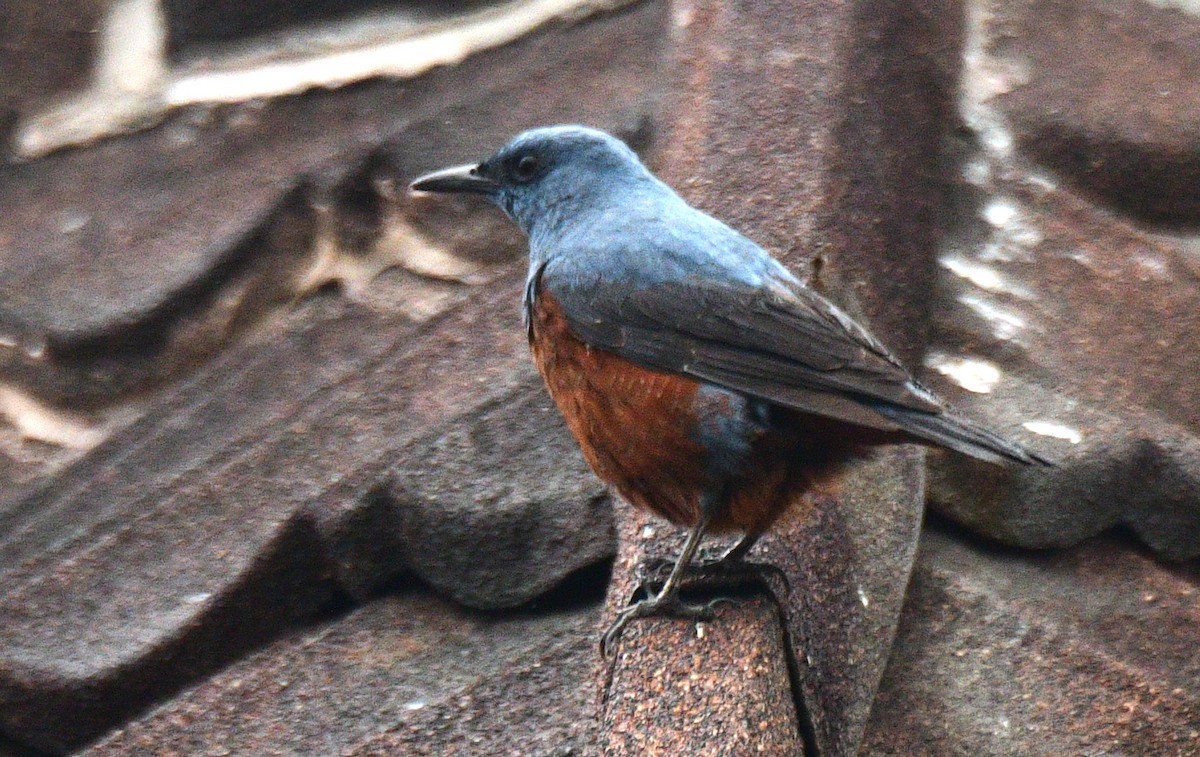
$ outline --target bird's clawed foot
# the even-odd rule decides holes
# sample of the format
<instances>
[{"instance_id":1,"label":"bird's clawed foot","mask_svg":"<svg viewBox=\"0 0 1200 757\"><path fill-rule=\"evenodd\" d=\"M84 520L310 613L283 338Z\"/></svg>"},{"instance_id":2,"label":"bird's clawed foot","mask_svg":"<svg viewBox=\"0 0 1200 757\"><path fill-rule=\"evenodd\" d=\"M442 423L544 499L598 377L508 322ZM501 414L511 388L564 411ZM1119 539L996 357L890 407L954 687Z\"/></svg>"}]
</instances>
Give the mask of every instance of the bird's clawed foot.
<instances>
[{"instance_id":1,"label":"bird's clawed foot","mask_svg":"<svg viewBox=\"0 0 1200 757\"><path fill-rule=\"evenodd\" d=\"M602 637L600 648L601 655L605 657L628 623L635 618L659 615L709 620L715 616L715 606L724 600L715 600L706 604L688 604L679 599L681 584L700 544L709 520L708 516L704 513L690 531L679 556L658 593L653 597L641 601L621 611ZM643 579L642 586L647 585Z\"/></svg>"},{"instance_id":2,"label":"bird's clawed foot","mask_svg":"<svg viewBox=\"0 0 1200 757\"><path fill-rule=\"evenodd\" d=\"M687 603L680 599L678 592L668 592L664 590L653 597L639 601L621 611L603 635L600 644L601 655L606 658L628 623L634 619L655 616L677 617L698 620L713 620L716 609L721 603L732 603L729 598L717 598L702 604Z\"/></svg>"}]
</instances>

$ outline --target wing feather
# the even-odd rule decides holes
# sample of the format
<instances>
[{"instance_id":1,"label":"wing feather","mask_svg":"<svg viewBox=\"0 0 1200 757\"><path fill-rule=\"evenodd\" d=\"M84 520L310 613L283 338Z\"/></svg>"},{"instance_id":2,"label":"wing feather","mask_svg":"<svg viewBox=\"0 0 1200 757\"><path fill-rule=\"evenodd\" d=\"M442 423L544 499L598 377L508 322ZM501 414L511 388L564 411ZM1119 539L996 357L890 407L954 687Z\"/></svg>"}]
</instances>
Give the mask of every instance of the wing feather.
<instances>
[{"instance_id":1,"label":"wing feather","mask_svg":"<svg viewBox=\"0 0 1200 757\"><path fill-rule=\"evenodd\" d=\"M939 412L945 408L915 383L909 374L883 346L836 307L798 282L777 281L766 287L689 277L631 289L627 284L591 280L585 288L553 277L552 266L544 283L561 304L572 329L585 343L617 353L647 368L680 373L779 404L879 428L896 429L896 422L870 408L879 401L925 412Z\"/></svg>"},{"instance_id":2,"label":"wing feather","mask_svg":"<svg viewBox=\"0 0 1200 757\"><path fill-rule=\"evenodd\" d=\"M791 275L752 241L678 200L668 214L659 203L623 206L621 215L602 215L557 237L531 236L531 257L535 262L526 296L547 290L561 305L571 330L588 345L615 353L648 369L681 374L790 408L881 430L895 430L984 459L1030 463L1047 461L949 411L944 404L919 385L891 353L844 312ZM628 236L628 250L613 250L613 239Z\"/></svg>"}]
</instances>

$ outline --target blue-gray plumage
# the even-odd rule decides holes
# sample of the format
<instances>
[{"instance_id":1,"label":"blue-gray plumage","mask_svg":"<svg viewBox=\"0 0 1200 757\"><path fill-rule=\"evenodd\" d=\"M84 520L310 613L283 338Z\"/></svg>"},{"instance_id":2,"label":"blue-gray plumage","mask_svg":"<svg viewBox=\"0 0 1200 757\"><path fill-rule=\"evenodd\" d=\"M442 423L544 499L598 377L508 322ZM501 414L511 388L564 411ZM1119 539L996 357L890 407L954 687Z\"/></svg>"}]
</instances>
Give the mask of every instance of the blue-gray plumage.
<instances>
[{"instance_id":1,"label":"blue-gray plumage","mask_svg":"<svg viewBox=\"0 0 1200 757\"><path fill-rule=\"evenodd\" d=\"M802 506L803 495L871 445L907 441L932 443L992 462L1045 462L1023 448L948 412L943 402L919 385L879 341L741 233L691 206L649 172L627 145L602 132L577 125L527 130L482 163L436 172L412 182L415 190L480 193L501 207L528 235L531 256L524 308L534 356L551 392L594 470L634 504L693 528L676 568L658 596L627 609L605 636L610 642L630 618L655 612L701 612L677 601L678 582L706 529L742 530L747 536L730 555L737 560L784 509Z\"/></svg>"}]
</instances>

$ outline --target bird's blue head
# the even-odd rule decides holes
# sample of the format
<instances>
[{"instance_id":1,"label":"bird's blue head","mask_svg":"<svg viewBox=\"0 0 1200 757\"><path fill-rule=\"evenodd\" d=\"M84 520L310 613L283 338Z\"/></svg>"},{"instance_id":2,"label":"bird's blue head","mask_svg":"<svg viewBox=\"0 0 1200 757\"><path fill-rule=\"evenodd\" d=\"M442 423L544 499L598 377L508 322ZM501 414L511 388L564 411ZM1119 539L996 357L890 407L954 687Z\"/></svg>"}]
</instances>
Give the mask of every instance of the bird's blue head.
<instances>
[{"instance_id":1,"label":"bird's blue head","mask_svg":"<svg viewBox=\"0 0 1200 757\"><path fill-rule=\"evenodd\" d=\"M620 140L599 130L575 125L533 128L520 134L489 158L479 163L441 170L418 178L409 187L415 191L482 194L499 206L530 236L537 229L562 225L578 213L608 205L641 186L661 186L643 165L633 151Z\"/></svg>"}]
</instances>

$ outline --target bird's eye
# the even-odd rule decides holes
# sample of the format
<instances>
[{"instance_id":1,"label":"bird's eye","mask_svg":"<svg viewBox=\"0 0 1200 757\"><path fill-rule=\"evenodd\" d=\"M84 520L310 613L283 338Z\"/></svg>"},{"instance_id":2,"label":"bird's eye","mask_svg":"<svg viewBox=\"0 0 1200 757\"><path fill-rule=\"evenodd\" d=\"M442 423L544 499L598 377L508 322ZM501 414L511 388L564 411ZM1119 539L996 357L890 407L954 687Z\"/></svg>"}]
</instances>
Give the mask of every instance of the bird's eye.
<instances>
[{"instance_id":1,"label":"bird's eye","mask_svg":"<svg viewBox=\"0 0 1200 757\"><path fill-rule=\"evenodd\" d=\"M525 155L518 160L514 169L514 177L521 181L528 181L534 178L537 173L540 166L538 159L531 155Z\"/></svg>"}]
</instances>

